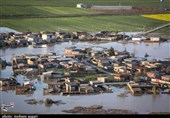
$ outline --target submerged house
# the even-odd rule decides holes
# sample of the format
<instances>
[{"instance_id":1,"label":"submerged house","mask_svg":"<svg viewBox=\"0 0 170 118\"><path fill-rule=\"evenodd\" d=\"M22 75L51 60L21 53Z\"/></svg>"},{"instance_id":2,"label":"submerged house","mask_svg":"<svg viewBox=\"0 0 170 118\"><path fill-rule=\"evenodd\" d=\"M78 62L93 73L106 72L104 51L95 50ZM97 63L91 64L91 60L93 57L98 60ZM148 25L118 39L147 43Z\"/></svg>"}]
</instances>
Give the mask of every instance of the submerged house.
<instances>
[{"instance_id":1,"label":"submerged house","mask_svg":"<svg viewBox=\"0 0 170 118\"><path fill-rule=\"evenodd\" d=\"M138 95L142 95L142 89L140 88L133 88L134 92L133 95L138 96Z\"/></svg>"},{"instance_id":2,"label":"submerged house","mask_svg":"<svg viewBox=\"0 0 170 118\"><path fill-rule=\"evenodd\" d=\"M159 78L160 76L159 72L157 71L151 71L146 73L147 75L147 77L152 78Z\"/></svg>"},{"instance_id":3,"label":"submerged house","mask_svg":"<svg viewBox=\"0 0 170 118\"><path fill-rule=\"evenodd\" d=\"M170 82L170 75L165 75L161 76L161 78L162 80Z\"/></svg>"},{"instance_id":4,"label":"submerged house","mask_svg":"<svg viewBox=\"0 0 170 118\"><path fill-rule=\"evenodd\" d=\"M4 60L0 58L0 72L2 68L3 70L7 65L7 64L6 60Z\"/></svg>"},{"instance_id":5,"label":"submerged house","mask_svg":"<svg viewBox=\"0 0 170 118\"><path fill-rule=\"evenodd\" d=\"M42 38L37 36L38 35L34 35L32 34L33 35L28 35L27 37L27 41L32 44L40 44L44 41L43 40Z\"/></svg>"},{"instance_id":6,"label":"submerged house","mask_svg":"<svg viewBox=\"0 0 170 118\"><path fill-rule=\"evenodd\" d=\"M0 48L6 45L6 42L5 42L9 37L9 35L7 34L0 33Z\"/></svg>"},{"instance_id":7,"label":"submerged house","mask_svg":"<svg viewBox=\"0 0 170 118\"><path fill-rule=\"evenodd\" d=\"M80 84L75 82L67 82L66 84L65 82L66 88L66 92L80 92Z\"/></svg>"},{"instance_id":8,"label":"submerged house","mask_svg":"<svg viewBox=\"0 0 170 118\"><path fill-rule=\"evenodd\" d=\"M97 80L104 83L109 82L109 78L107 77L98 77Z\"/></svg>"},{"instance_id":9,"label":"submerged house","mask_svg":"<svg viewBox=\"0 0 170 118\"><path fill-rule=\"evenodd\" d=\"M125 73L127 68L125 67L127 66L115 66L114 68L114 72L117 73Z\"/></svg>"},{"instance_id":10,"label":"submerged house","mask_svg":"<svg viewBox=\"0 0 170 118\"><path fill-rule=\"evenodd\" d=\"M45 62L47 63L38 64L38 67L42 69L46 69L55 68L56 66L54 63L50 62Z\"/></svg>"},{"instance_id":11,"label":"submerged house","mask_svg":"<svg viewBox=\"0 0 170 118\"><path fill-rule=\"evenodd\" d=\"M97 73L96 70L97 69L95 69L90 66L87 66L86 64L85 68L85 72L88 73L93 74Z\"/></svg>"},{"instance_id":12,"label":"submerged house","mask_svg":"<svg viewBox=\"0 0 170 118\"><path fill-rule=\"evenodd\" d=\"M33 56L26 56L27 60L27 64L30 65L38 65L38 61L37 61L39 57L37 56L31 55Z\"/></svg>"},{"instance_id":13,"label":"submerged house","mask_svg":"<svg viewBox=\"0 0 170 118\"><path fill-rule=\"evenodd\" d=\"M94 93L94 88L93 87L88 85L89 84L80 84L80 92L87 93L85 94Z\"/></svg>"},{"instance_id":14,"label":"submerged house","mask_svg":"<svg viewBox=\"0 0 170 118\"><path fill-rule=\"evenodd\" d=\"M103 82L96 80L92 81L94 80L90 81L89 80L89 84L92 86L95 86L99 84L103 84Z\"/></svg>"},{"instance_id":15,"label":"submerged house","mask_svg":"<svg viewBox=\"0 0 170 118\"><path fill-rule=\"evenodd\" d=\"M30 88L27 86L17 86L16 88L16 92L17 96L19 94L26 94L24 93L29 92Z\"/></svg>"},{"instance_id":16,"label":"submerged house","mask_svg":"<svg viewBox=\"0 0 170 118\"><path fill-rule=\"evenodd\" d=\"M59 93L60 92L64 89L65 89L65 85L64 82L60 82L54 83L56 82L50 82L49 84L48 82L48 87L43 89L43 94L55 93Z\"/></svg>"},{"instance_id":17,"label":"submerged house","mask_svg":"<svg viewBox=\"0 0 170 118\"><path fill-rule=\"evenodd\" d=\"M51 75L51 79L58 78L60 78L64 76L65 75L61 72L52 72Z\"/></svg>"},{"instance_id":18,"label":"submerged house","mask_svg":"<svg viewBox=\"0 0 170 118\"><path fill-rule=\"evenodd\" d=\"M117 81L127 81L128 79L128 82L131 78L131 74L127 73L123 73L119 74L114 74L114 80Z\"/></svg>"},{"instance_id":19,"label":"submerged house","mask_svg":"<svg viewBox=\"0 0 170 118\"><path fill-rule=\"evenodd\" d=\"M12 78L8 78L6 79L0 79L0 86L15 86L19 84L16 79Z\"/></svg>"},{"instance_id":20,"label":"submerged house","mask_svg":"<svg viewBox=\"0 0 170 118\"><path fill-rule=\"evenodd\" d=\"M113 68L111 64L112 62L112 60L105 58L98 58L97 60L96 58L97 64L97 66L103 68L107 70L112 70Z\"/></svg>"},{"instance_id":21,"label":"submerged house","mask_svg":"<svg viewBox=\"0 0 170 118\"><path fill-rule=\"evenodd\" d=\"M56 40L56 38L54 34L50 33L43 33L42 35L42 39L45 41L50 42L54 40Z\"/></svg>"},{"instance_id":22,"label":"submerged house","mask_svg":"<svg viewBox=\"0 0 170 118\"><path fill-rule=\"evenodd\" d=\"M70 47L65 49L65 53L69 55L75 55L80 54L81 50L81 49L74 47Z\"/></svg>"},{"instance_id":23,"label":"submerged house","mask_svg":"<svg viewBox=\"0 0 170 118\"><path fill-rule=\"evenodd\" d=\"M150 37L150 41L157 42L159 42L161 38L159 37Z\"/></svg>"}]
</instances>

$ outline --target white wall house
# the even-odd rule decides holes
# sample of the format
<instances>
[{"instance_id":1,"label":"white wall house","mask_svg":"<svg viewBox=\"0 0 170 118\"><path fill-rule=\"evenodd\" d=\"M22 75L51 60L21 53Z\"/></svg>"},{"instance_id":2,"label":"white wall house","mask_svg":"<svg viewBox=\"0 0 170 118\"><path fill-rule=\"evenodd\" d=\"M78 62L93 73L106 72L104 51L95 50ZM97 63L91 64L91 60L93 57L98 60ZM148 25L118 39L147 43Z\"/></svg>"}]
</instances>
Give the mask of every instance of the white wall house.
<instances>
[{"instance_id":1,"label":"white wall house","mask_svg":"<svg viewBox=\"0 0 170 118\"><path fill-rule=\"evenodd\" d=\"M82 3L79 3L79 5L78 3L76 7L79 8L87 8L87 5Z\"/></svg>"},{"instance_id":2,"label":"white wall house","mask_svg":"<svg viewBox=\"0 0 170 118\"><path fill-rule=\"evenodd\" d=\"M28 36L27 39L28 42L32 43L33 42L38 43L42 43L43 42L42 38L32 36Z\"/></svg>"},{"instance_id":3,"label":"white wall house","mask_svg":"<svg viewBox=\"0 0 170 118\"><path fill-rule=\"evenodd\" d=\"M56 37L52 34L42 34L42 39L48 41L54 40L55 38Z\"/></svg>"},{"instance_id":4,"label":"white wall house","mask_svg":"<svg viewBox=\"0 0 170 118\"><path fill-rule=\"evenodd\" d=\"M160 41L160 37L150 37L150 41Z\"/></svg>"},{"instance_id":5,"label":"white wall house","mask_svg":"<svg viewBox=\"0 0 170 118\"><path fill-rule=\"evenodd\" d=\"M137 38L133 37L132 40L133 41L141 41L143 39L141 38Z\"/></svg>"}]
</instances>

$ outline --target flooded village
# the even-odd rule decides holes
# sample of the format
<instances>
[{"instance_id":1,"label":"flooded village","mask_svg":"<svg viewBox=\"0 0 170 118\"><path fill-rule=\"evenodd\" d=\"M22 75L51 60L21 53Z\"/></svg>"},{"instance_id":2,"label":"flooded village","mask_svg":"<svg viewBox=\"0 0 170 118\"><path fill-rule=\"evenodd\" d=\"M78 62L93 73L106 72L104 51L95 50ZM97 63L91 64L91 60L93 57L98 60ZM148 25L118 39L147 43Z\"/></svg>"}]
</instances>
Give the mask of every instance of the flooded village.
<instances>
[{"instance_id":1,"label":"flooded village","mask_svg":"<svg viewBox=\"0 0 170 118\"><path fill-rule=\"evenodd\" d=\"M6 33L0 33L0 48L4 48L9 47L13 48L20 47L32 46L36 48L46 47L47 45L45 44L52 44L57 42L72 41L119 41L123 43L134 42L138 41L139 42L143 41L146 42L152 42L150 43L157 42L162 42L167 41L167 36L162 36L162 37L158 34L154 36L148 36L145 34L141 32L137 33L130 33L130 34L123 32L104 31L96 32L49 32L46 31L37 33L30 32L26 32L16 33L12 32Z\"/></svg>"},{"instance_id":2,"label":"flooded village","mask_svg":"<svg viewBox=\"0 0 170 118\"><path fill-rule=\"evenodd\" d=\"M9 33L0 33L0 50L5 50L10 49L10 51L16 49L22 51L17 54L11 54L9 59L0 58L1 70L1 75L6 68L11 68L11 75L4 77L0 76L0 83L1 97L3 97L3 92L12 90L16 96L27 96L37 94L42 94L38 97L23 100L28 104L34 105L38 103L44 103L48 106L54 104L67 104L66 99L55 100L56 96L70 97L79 96L94 96L99 95L97 99L102 99L100 95L110 95L115 94L115 87L119 89L125 88L125 90L116 94L117 99L128 98L129 96L140 97L147 95L157 96L162 95L170 95L170 63L168 54L162 59L149 59L151 53L145 52L143 56L138 56L132 51L129 52L127 48L123 47L121 51L116 49L113 45L107 46L101 50L94 50L93 45L85 47L83 43L79 45L80 42L96 43L94 47L96 46L98 42L104 42L109 44L114 43L119 43L123 45L133 44L138 45L141 43L147 46L156 43L160 44L163 43L169 43L168 38L157 36L146 36L141 34L128 35L124 33L105 31L95 33L79 32L66 33L68 32L45 32L35 33L29 32L17 34L11 32ZM61 47L56 50L49 50L43 53L41 51L33 52L36 50L46 49L51 46L60 45L66 42L72 44L62 49L60 54L57 52ZM39 81L43 82L41 89L37 85ZM31 53L27 53L26 49L31 49ZM77 45L73 45L74 41ZM97 109L99 106L95 106ZM86 98L87 102L88 98Z\"/></svg>"}]
</instances>

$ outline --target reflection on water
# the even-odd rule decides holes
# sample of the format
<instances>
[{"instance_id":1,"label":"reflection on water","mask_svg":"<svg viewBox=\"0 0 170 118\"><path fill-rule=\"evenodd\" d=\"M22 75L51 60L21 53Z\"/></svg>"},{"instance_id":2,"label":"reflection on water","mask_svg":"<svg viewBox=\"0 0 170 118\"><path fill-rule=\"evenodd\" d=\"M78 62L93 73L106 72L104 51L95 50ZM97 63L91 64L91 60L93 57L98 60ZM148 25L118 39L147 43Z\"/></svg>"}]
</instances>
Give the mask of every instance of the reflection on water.
<instances>
[{"instance_id":1,"label":"reflection on water","mask_svg":"<svg viewBox=\"0 0 170 118\"><path fill-rule=\"evenodd\" d=\"M126 47L126 50L132 53L134 53L135 51L136 56L144 57L144 56L146 52L150 55L149 59L158 58L158 59L163 58L170 57L170 47L169 49L170 42L156 43L142 43L136 44L132 43L124 44L117 42L104 42L96 44L95 42L74 42L74 46L81 47L90 47L97 50L102 50L100 49L114 47L115 50L123 51ZM31 47L15 48L1 49L0 51L0 55L8 60L10 60L11 56L16 55L23 54L21 53L33 54L37 54L41 53L44 54L50 52L56 52L56 54L63 54L65 49L65 48L69 47L73 45L73 43L67 42L62 42L64 43L60 43L53 45L51 45L46 48L35 48Z\"/></svg>"},{"instance_id":2,"label":"reflection on water","mask_svg":"<svg viewBox=\"0 0 170 118\"><path fill-rule=\"evenodd\" d=\"M119 97L118 95L123 92L128 90L124 89L126 88L121 88L113 87L113 93L106 93L95 95L68 96L54 95L49 95L43 96L43 90L47 85L41 80L37 78L32 78L31 81L35 82L36 90L33 94L25 95L15 95L15 91L11 90L7 91L0 91L1 95L1 99L0 101L2 105L2 103L9 104L12 100L15 104L15 107L8 110L21 113L39 113L37 114L63 113L62 110L67 110L71 109L75 106L84 106L99 105L103 105L107 109L111 108L122 109L126 109L134 111L141 113L156 112L170 112L170 95L160 94L155 96L151 95L133 96L129 93L127 93L127 97ZM144 43L134 44L132 43L124 44L116 42L105 42L100 43L90 42L74 42L74 45L78 47L91 47L97 50L102 50L100 49L114 47L113 49L123 51L126 47L126 50L132 53L135 52L137 57L138 56L143 58L146 52L150 55L149 59L157 58L161 59L170 57L170 47L169 49L170 42L158 43L159 44L148 43ZM58 54L64 54L64 49L73 45L73 42L64 42L57 44L53 45L46 48L37 48L29 47L11 49L11 48L0 50L0 55L8 61L10 61L10 58L14 55L18 55L24 53L28 53L37 54L42 53L44 54L52 51ZM40 104L32 105L28 104L23 100L32 99L35 98L42 100L46 100L46 98L50 98L53 100L61 100L67 104L63 104L57 105L53 104L47 107L45 104ZM0 74L1 77L7 77L11 76L12 72L12 67L7 67L6 69L1 71ZM16 78L21 84L29 79L19 74Z\"/></svg>"},{"instance_id":3,"label":"reflection on water","mask_svg":"<svg viewBox=\"0 0 170 118\"><path fill-rule=\"evenodd\" d=\"M8 103L12 101L14 101L15 105L15 107L11 109L11 111L20 112L25 113L23 112L32 113L62 113L61 110L71 109L75 106L85 106L98 105L102 105L107 109L111 108L122 109L127 109L141 113L154 112L170 112L170 96L165 94L163 95L158 95L153 97L153 95L133 96L130 95L132 94L128 94L128 97L118 97L117 95L122 92L106 93L97 95L79 96L67 96L53 95L43 96L41 92L42 91L35 92L32 96L20 95L15 95L15 91L10 91L6 92L2 92L2 99L4 103ZM65 104L57 105L53 104L50 106L46 107L45 104L42 104L30 105L23 101L29 99L34 99L33 98L41 99L45 100L46 98L50 98L54 100L62 100ZM102 103L101 101L102 98Z\"/></svg>"}]
</instances>

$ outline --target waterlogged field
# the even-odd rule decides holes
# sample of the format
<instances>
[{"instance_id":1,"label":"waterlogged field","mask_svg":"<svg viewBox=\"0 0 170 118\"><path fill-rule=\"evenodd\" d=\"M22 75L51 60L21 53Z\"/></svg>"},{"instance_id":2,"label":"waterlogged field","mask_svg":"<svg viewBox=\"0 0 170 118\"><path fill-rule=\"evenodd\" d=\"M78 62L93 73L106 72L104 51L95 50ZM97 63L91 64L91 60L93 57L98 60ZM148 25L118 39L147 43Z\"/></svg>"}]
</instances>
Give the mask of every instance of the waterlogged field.
<instances>
[{"instance_id":1,"label":"waterlogged field","mask_svg":"<svg viewBox=\"0 0 170 118\"><path fill-rule=\"evenodd\" d=\"M147 14L149 15L145 14L147 15L141 15L144 17L155 19L161 20L168 21L170 22L170 14Z\"/></svg>"}]
</instances>

